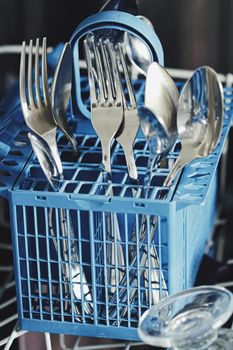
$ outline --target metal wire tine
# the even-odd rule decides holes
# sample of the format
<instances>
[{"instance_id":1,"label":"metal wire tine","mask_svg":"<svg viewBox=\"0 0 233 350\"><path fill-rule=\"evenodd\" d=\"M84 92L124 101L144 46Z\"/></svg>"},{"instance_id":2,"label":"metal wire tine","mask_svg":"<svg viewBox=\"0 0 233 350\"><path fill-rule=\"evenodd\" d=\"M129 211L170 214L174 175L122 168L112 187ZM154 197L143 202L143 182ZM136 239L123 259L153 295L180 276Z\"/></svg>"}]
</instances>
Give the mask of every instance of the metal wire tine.
<instances>
[{"instance_id":1,"label":"metal wire tine","mask_svg":"<svg viewBox=\"0 0 233 350\"><path fill-rule=\"evenodd\" d=\"M93 36L93 49L94 59L96 66L97 74L98 78L99 94L99 101L100 103L104 103L107 98L108 98L107 93L106 83L104 77L102 62L98 46L98 44L96 44Z\"/></svg>"},{"instance_id":2,"label":"metal wire tine","mask_svg":"<svg viewBox=\"0 0 233 350\"><path fill-rule=\"evenodd\" d=\"M137 108L137 104L134 91L130 77L128 69L126 64L125 57L123 51L122 44L120 43L119 42L117 46L118 48L120 60L122 66L127 88L129 94L130 106L132 108ZM126 101L125 102L126 104Z\"/></svg>"},{"instance_id":3,"label":"metal wire tine","mask_svg":"<svg viewBox=\"0 0 233 350\"><path fill-rule=\"evenodd\" d=\"M23 41L21 50L20 69L19 83L20 87L20 99L22 108L24 112L25 113L28 109L27 101L26 96L26 77L25 73L26 57L26 43L27 42Z\"/></svg>"},{"instance_id":4,"label":"metal wire tine","mask_svg":"<svg viewBox=\"0 0 233 350\"><path fill-rule=\"evenodd\" d=\"M37 38L36 41L35 61L35 83L36 101L37 107L40 107L42 104L41 96L40 91L40 83L39 66L39 38Z\"/></svg>"},{"instance_id":5,"label":"metal wire tine","mask_svg":"<svg viewBox=\"0 0 233 350\"><path fill-rule=\"evenodd\" d=\"M106 39L106 47L107 47L110 60L111 64L114 83L115 93L115 100L117 104L122 104L122 91L119 73L118 70L116 61L116 57L113 46L108 39L107 41Z\"/></svg>"},{"instance_id":6,"label":"metal wire tine","mask_svg":"<svg viewBox=\"0 0 233 350\"><path fill-rule=\"evenodd\" d=\"M88 76L90 91L90 97L91 103L92 105L96 104L97 97L96 92L95 83L94 72L94 68L92 62L91 54L91 50L89 46L89 42L90 40L85 39L84 41L84 45L86 60Z\"/></svg>"},{"instance_id":7,"label":"metal wire tine","mask_svg":"<svg viewBox=\"0 0 233 350\"><path fill-rule=\"evenodd\" d=\"M42 47L42 89L44 102L45 106L49 106L50 104L50 98L48 86L48 82L47 67L47 41L46 37L43 38Z\"/></svg>"},{"instance_id":8,"label":"metal wire tine","mask_svg":"<svg viewBox=\"0 0 233 350\"><path fill-rule=\"evenodd\" d=\"M34 98L33 95L33 90L32 73L32 64L33 46L33 40L30 40L29 46L28 63L28 93L29 107L30 109L35 108Z\"/></svg>"},{"instance_id":9,"label":"metal wire tine","mask_svg":"<svg viewBox=\"0 0 233 350\"><path fill-rule=\"evenodd\" d=\"M106 85L108 102L112 102L110 101L113 100L115 96L114 91L114 87L113 78L111 73L111 69L109 64L109 60L107 54L106 45L104 44L103 43L101 39L99 41L102 57L102 58L104 69L106 76Z\"/></svg>"}]
</instances>

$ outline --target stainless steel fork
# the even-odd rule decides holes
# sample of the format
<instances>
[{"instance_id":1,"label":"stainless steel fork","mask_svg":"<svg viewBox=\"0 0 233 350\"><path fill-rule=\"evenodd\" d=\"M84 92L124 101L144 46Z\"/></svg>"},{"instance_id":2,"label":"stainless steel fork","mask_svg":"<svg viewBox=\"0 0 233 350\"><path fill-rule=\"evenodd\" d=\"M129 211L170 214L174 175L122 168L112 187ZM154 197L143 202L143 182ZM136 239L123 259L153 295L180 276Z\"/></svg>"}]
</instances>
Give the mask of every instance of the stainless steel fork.
<instances>
[{"instance_id":1,"label":"stainless steel fork","mask_svg":"<svg viewBox=\"0 0 233 350\"><path fill-rule=\"evenodd\" d=\"M125 303L128 296L130 303L133 303L137 293L138 284L137 261L140 261L140 265L141 267L145 266L144 281L146 289L151 288L152 293L151 298L153 303L157 303L160 298L167 294L164 290L165 286L164 279L159 273L160 269L159 264L158 255L153 245L148 253L147 244L140 248L138 257L137 255L138 251L135 244L141 245L145 239L144 216L142 216L141 220L139 237L140 242L137 242L136 225L133 229L130 239L132 243L128 248L129 254L129 261L128 282L131 290L127 290L127 276L126 271L123 275L119 285L124 287L118 293L114 293L109 300L111 304L116 304L118 299L121 303ZM118 69L122 74L122 79L125 80L126 84L129 102L127 101L126 94L126 90L121 83L121 90L123 102L124 116L123 122L118 132L115 137L119 144L122 146L125 156L131 183L135 185L138 184L138 176L133 151L133 145L138 131L139 125L137 106L136 100L132 84L127 68L124 55L121 44L116 44L116 52L114 52L114 57L118 64ZM115 306L109 308L109 315L115 318L115 315L117 308ZM123 317L128 308L123 306L117 309ZM133 186L132 193L134 197L136 194L136 190ZM162 296L159 289L160 282L162 285ZM147 303L150 298L147 294L146 299ZM118 79L117 78L114 73L114 79ZM149 273L148 271L149 267L151 267ZM148 261L146 266L147 259Z\"/></svg>"},{"instance_id":2,"label":"stainless steel fork","mask_svg":"<svg viewBox=\"0 0 233 350\"><path fill-rule=\"evenodd\" d=\"M119 77L117 70L116 62L114 58L112 46L108 40L103 43L100 39L96 44L94 35L89 35L84 42L90 90L91 108L91 118L92 124L100 140L102 148L103 181L110 185L111 183L111 156L110 151L112 141L122 122L123 116L122 96ZM124 267L124 255L121 243L121 238L117 215L110 213L105 213L105 225L104 229L106 233L106 237L108 241L106 252L107 265L112 267L107 269L107 280L110 287L109 288L112 293L116 291L117 286L122 277L122 271L121 267ZM110 186L109 195L114 196L113 191Z\"/></svg>"},{"instance_id":3,"label":"stainless steel fork","mask_svg":"<svg viewBox=\"0 0 233 350\"><path fill-rule=\"evenodd\" d=\"M121 84L123 107L124 112L123 121L116 135L116 141L120 144L123 149L128 169L128 173L132 184L138 184L138 175L133 152L133 147L139 128L139 120L136 100L133 88L127 67L122 47L121 43L117 44L116 60L118 63L119 71L123 71L123 76L125 80L129 97L129 103L126 98L123 88ZM114 75L114 79L118 79L116 75Z\"/></svg>"},{"instance_id":4,"label":"stainless steel fork","mask_svg":"<svg viewBox=\"0 0 233 350\"><path fill-rule=\"evenodd\" d=\"M63 179L63 169L56 142L56 126L53 120L52 109L48 87L46 53L46 38L44 38L42 49L42 75L40 78L39 65L39 39L36 40L35 57L35 72L34 83L32 78L33 72L32 65L33 47L33 40L30 41L28 63L28 75L26 79L26 45L23 41L20 68L20 96L22 109L26 123L31 130L38 136L28 134L31 143L45 175L55 192L60 189L53 186L52 178L56 176L58 182ZM77 243L71 218L64 208L59 209L59 219L61 235L62 239L60 244L58 244L59 238L57 237L54 222L54 208L49 208L49 227L53 240L56 251L62 261L61 266L63 280L67 283L63 283L65 296L69 296L71 287L77 302L73 301L77 312L81 315L83 307L85 314L92 314L93 312L91 292L86 280L85 273L81 265ZM48 159L51 160L51 169L49 166ZM40 140L40 138L45 141L45 146ZM84 298L85 304L80 305ZM42 93L40 87L40 81L41 79ZM27 90L26 87L26 81L27 79ZM48 150L45 149L48 145Z\"/></svg>"},{"instance_id":5,"label":"stainless steel fork","mask_svg":"<svg viewBox=\"0 0 233 350\"><path fill-rule=\"evenodd\" d=\"M42 90L40 86L39 50L39 38L36 38L34 70L33 67L33 40L30 40L28 58L28 73L26 78L26 44L24 41L22 47L20 65L20 74L19 78L20 90L20 97L22 109L27 126L47 143L51 151L51 153L56 163L60 175L62 178L62 165L56 141L56 133L57 127L53 119L48 83L47 70L47 61L46 38L43 38L42 49L42 59L41 74L42 78L41 80ZM27 82L27 88L26 85L26 80Z\"/></svg>"}]
</instances>

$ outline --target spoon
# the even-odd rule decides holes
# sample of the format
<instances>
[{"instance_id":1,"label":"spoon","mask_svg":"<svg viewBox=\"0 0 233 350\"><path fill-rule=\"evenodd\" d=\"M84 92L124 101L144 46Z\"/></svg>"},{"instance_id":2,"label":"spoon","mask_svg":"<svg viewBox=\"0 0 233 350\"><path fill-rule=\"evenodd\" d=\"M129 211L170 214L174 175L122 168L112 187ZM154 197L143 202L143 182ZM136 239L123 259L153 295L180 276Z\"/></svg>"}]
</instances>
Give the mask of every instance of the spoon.
<instances>
[{"instance_id":1,"label":"spoon","mask_svg":"<svg viewBox=\"0 0 233 350\"><path fill-rule=\"evenodd\" d=\"M145 89L145 106L140 109L140 119L143 132L147 140L150 152L150 156L148 161L147 170L144 179L144 195L146 199L148 197L150 185L154 167L158 160L167 154L174 144L177 138L176 115L179 96L178 90L172 78L163 67L156 62L150 64L147 74ZM156 249L152 248L150 253L151 257L151 264L153 268L151 276L151 281L158 284L160 280L157 271L160 265ZM163 274L161 279L162 287L162 294L159 298L163 298L167 296L166 285ZM152 292L152 300L155 305L158 301L159 293L154 289ZM144 237L143 229L145 223L145 219L143 216L142 218L140 227L141 237ZM156 226L157 217L153 217L151 228ZM145 281L150 280L147 272L145 275Z\"/></svg>"},{"instance_id":2,"label":"spoon","mask_svg":"<svg viewBox=\"0 0 233 350\"><path fill-rule=\"evenodd\" d=\"M176 133L176 118L170 119L167 113L167 107L164 103L164 86L171 97L176 110L178 106L179 94L176 84L165 68L160 65L160 64L156 62L152 62L149 66L147 73L145 88L145 106L151 110L155 114L157 118L160 118L161 122L165 123L167 128L172 128Z\"/></svg>"},{"instance_id":3,"label":"spoon","mask_svg":"<svg viewBox=\"0 0 233 350\"><path fill-rule=\"evenodd\" d=\"M60 207L59 214L60 226L63 238L58 246L57 239L57 235L54 231L53 216L53 208L50 208L49 213L49 227L55 248L57 252L63 259L63 261L70 262L70 266L68 263L61 265L63 276L71 284L74 297L80 301L80 305L84 295L85 301L83 308L86 314L91 315L93 314L93 309L91 293L86 278L85 273L82 269L81 265L74 232L71 218L67 218L66 210ZM55 192L59 191L60 183L60 175L57 168L56 163L53 158L50 151L44 142L35 135L29 132L28 135L30 141L34 152L37 157L41 167L49 183ZM70 289L68 284L64 282L64 291L67 297L70 293ZM78 306L76 302L74 302L75 306L77 309L77 313L82 313L82 307ZM63 250L59 253L60 244Z\"/></svg>"},{"instance_id":4,"label":"spoon","mask_svg":"<svg viewBox=\"0 0 233 350\"><path fill-rule=\"evenodd\" d=\"M174 144L177 138L177 110L179 95L178 90L172 78L163 67L156 62L154 62L149 66L145 86L145 105L139 108L140 120L142 130L147 140L150 152L150 155L148 163L147 170L144 180L144 190L148 191L148 187L151 181L151 177L154 166L160 158L165 156L170 150Z\"/></svg>"},{"instance_id":5,"label":"spoon","mask_svg":"<svg viewBox=\"0 0 233 350\"><path fill-rule=\"evenodd\" d=\"M218 78L217 73L211 68L207 66L204 66L197 69L192 76L186 83L181 93L178 106L177 121L178 132L181 143L181 151L179 156L174 164L170 173L167 177L164 183L164 186L171 186L176 176L187 164L196 159L208 156L213 151L217 144L219 139L222 127L224 109L223 98L223 90L222 85Z\"/></svg>"},{"instance_id":6,"label":"spoon","mask_svg":"<svg viewBox=\"0 0 233 350\"><path fill-rule=\"evenodd\" d=\"M133 35L126 32L124 34L124 49L132 65L136 68L139 73L145 76L147 76L147 71L150 65L153 61L153 57L148 48L143 41L139 38ZM151 22L147 17L140 15L136 16L144 21L150 28L154 30L153 24Z\"/></svg>"},{"instance_id":7,"label":"spoon","mask_svg":"<svg viewBox=\"0 0 233 350\"><path fill-rule=\"evenodd\" d=\"M66 113L71 92L72 80L72 55L71 46L69 42L64 45L64 47L60 57L54 74L51 91L51 101L54 121L57 126L62 130L67 138L70 142L75 152L77 151L77 142L74 136L71 131L66 118Z\"/></svg>"}]
</instances>

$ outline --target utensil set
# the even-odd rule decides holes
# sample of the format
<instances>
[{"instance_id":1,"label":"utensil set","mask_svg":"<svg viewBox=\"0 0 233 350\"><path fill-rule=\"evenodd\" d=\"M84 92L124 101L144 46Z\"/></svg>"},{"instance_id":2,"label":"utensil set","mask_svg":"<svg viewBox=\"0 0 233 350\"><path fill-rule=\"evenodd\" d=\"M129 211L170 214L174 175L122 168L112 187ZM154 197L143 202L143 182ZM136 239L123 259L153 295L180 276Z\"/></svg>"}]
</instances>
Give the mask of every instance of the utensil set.
<instances>
[{"instance_id":1,"label":"utensil set","mask_svg":"<svg viewBox=\"0 0 233 350\"><path fill-rule=\"evenodd\" d=\"M211 68L203 66L196 70L190 80L186 82L180 94L173 80L164 68L156 62L151 62L150 57L145 61L141 60L139 40L127 33L116 42L116 35L112 38L104 31L95 34L90 32L83 40L90 94L91 123L100 141L102 153L102 178L103 188L112 183L111 157L111 147L114 141L120 145L124 153L129 179L132 186L132 198L141 187L141 198L148 199L152 184L151 180L155 168L168 154L178 139L181 143L181 152L163 183L163 187L169 187L183 167L198 158L207 156L215 149L221 133L223 114L223 97L222 88L216 73ZM76 139L68 124L66 116L69 99L71 94L72 72L72 50L69 43L65 44L56 68L50 93L47 72L46 38L43 39L41 61L39 53L39 38L35 42L35 59L33 52L33 40L29 44L29 51L27 56L25 41L22 46L20 69L20 98L25 121L30 130L28 137L42 169L54 192L58 192L64 177L61 159L57 145L56 136L58 128L62 131L76 152L78 146ZM153 305L169 295L165 279L160 269L159 255L153 244L158 222L156 215L150 217L149 223L146 215L140 215L138 233L134 225L129 239L128 258L123 248L121 228L116 213L105 213L102 222L103 241L107 240L106 253L106 262L109 267L105 276L109 291L108 296L110 305L116 305L117 301L124 305L128 299L132 304L136 299L136 291L142 275L146 291L152 284L152 295L144 295L146 304L151 297ZM50 208L49 213L49 222L50 230L56 252L67 262L61 265L64 284L64 296L72 296L73 306L78 314L93 315L93 304L91 290L88 284L85 269L81 266L80 255L76 237L77 233L70 216L65 209L59 209L59 230L62 240L58 240L58 233L54 223L55 208ZM150 155L143 183L140 183L133 150L140 126L144 134ZM131 79L129 61L146 76L144 104L138 107ZM109 316L114 318L117 311L123 317L128 309L122 305L116 312L116 306L109 306ZM149 258L151 269L150 277L148 270L137 273L137 266L145 266ZM126 258L129 262L128 271L120 268L126 266ZM112 187L107 196L115 196ZM79 303L84 293L85 305ZM165 195L159 194L156 199L163 199ZM115 6L122 6L121 1L116 1ZM135 246L139 238L140 244L139 250Z\"/></svg>"}]
</instances>

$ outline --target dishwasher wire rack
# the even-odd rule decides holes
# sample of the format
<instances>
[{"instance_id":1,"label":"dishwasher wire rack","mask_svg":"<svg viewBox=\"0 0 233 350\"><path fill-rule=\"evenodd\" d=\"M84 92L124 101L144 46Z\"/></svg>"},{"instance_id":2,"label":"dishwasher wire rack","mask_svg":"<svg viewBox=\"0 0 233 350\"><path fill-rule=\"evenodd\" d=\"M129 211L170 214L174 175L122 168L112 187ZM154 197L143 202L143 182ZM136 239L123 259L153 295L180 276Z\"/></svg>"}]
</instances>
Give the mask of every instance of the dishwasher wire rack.
<instances>
[{"instance_id":1,"label":"dishwasher wire rack","mask_svg":"<svg viewBox=\"0 0 233 350\"><path fill-rule=\"evenodd\" d=\"M132 342L118 341L114 343L108 343L105 339L105 344L95 345L82 345L82 341L83 337L79 337L75 342L72 347L69 347L68 343L66 343L66 336L60 334L60 349L80 349L87 350L102 349L106 348L111 349L123 349L128 350L136 347L140 349L143 343L137 342L139 343ZM14 289L15 284L13 276L13 268L12 264L7 266L3 266L0 270L7 274L6 275L4 282L0 289L1 303L1 310L11 305L14 305L16 300L15 295L10 299L6 300L2 297L5 295L9 295L10 290ZM0 345L3 346L5 345L5 349L9 349L13 341L17 338L22 336L26 331L17 331L17 313L13 313L11 317L7 317L1 321L1 328L7 324L11 324L13 331L8 338L0 340ZM192 73L189 71L182 71L170 70L172 75L180 79L185 79ZM228 86L230 86L232 81L232 75L228 74L227 76L220 75L221 80ZM46 349L52 349L52 344L49 333L45 333L45 337ZM2 244L1 248L4 252L4 254L10 253L11 247L8 243L8 245ZM224 151L224 157L226 156L227 150ZM16 321L16 327L13 327L13 325ZM222 184L222 188L225 186ZM223 168L223 172L225 171ZM143 348L145 349L145 345ZM85 344L85 337L84 342Z\"/></svg>"}]
</instances>

